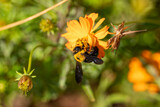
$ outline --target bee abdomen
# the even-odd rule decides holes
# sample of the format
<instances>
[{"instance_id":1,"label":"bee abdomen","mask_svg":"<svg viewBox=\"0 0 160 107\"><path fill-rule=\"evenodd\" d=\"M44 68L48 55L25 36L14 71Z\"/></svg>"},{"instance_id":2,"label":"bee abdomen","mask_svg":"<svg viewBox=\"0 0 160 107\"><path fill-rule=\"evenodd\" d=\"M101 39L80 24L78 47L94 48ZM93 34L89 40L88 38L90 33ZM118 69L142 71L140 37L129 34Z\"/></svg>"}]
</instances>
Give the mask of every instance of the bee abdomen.
<instances>
[{"instance_id":1,"label":"bee abdomen","mask_svg":"<svg viewBox=\"0 0 160 107\"><path fill-rule=\"evenodd\" d=\"M79 83L81 82L83 78L83 74L82 67L81 63L77 61L76 64L75 77L76 82Z\"/></svg>"}]
</instances>

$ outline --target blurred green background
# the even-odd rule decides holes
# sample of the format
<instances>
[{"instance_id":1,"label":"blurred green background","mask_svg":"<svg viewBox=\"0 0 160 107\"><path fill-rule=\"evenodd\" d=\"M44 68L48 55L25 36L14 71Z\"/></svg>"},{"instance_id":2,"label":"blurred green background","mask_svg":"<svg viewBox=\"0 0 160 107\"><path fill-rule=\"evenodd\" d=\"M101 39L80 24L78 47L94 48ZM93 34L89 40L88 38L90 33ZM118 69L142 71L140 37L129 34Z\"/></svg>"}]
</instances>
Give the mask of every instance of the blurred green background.
<instances>
[{"instance_id":1,"label":"blurred green background","mask_svg":"<svg viewBox=\"0 0 160 107\"><path fill-rule=\"evenodd\" d=\"M132 85L128 80L127 77L129 69L128 66L129 62L132 57L140 57L142 50L149 50L152 52L156 52L160 51L160 0L69 0L69 1L49 12L33 20L16 27L6 30L0 32L0 107L147 107L160 107L160 93L152 94L148 92L134 92ZM106 56L103 58L104 64L100 65L82 63L83 66L84 78L92 89L95 96L95 102L91 102L80 85L76 83L74 79L75 61L72 54L64 45L67 41L59 35L66 32L65 30L67 21L75 19L78 20L79 16L84 16L93 12L98 13L100 18L104 17L107 19L103 22L102 26L106 25L111 26L110 23L117 25L124 21L126 22L126 26L133 25L128 30L136 30L147 29L147 31L126 36L122 39L119 48L115 53L110 50L106 50ZM59 0L0 0L0 27L26 18L39 12L61 1ZM33 89L29 92L27 97L23 96L21 91L18 88L16 79L17 77L16 71L23 72L23 67L27 68L29 53L37 44L42 44L46 46L40 47L35 50L33 54L32 69L35 68L33 75L38 76L32 80L33 82ZM40 23L42 19L49 19L54 24L51 32L45 32L40 29ZM110 27L109 31L113 31L113 27ZM113 35L108 35L107 39L111 37Z\"/></svg>"}]
</instances>

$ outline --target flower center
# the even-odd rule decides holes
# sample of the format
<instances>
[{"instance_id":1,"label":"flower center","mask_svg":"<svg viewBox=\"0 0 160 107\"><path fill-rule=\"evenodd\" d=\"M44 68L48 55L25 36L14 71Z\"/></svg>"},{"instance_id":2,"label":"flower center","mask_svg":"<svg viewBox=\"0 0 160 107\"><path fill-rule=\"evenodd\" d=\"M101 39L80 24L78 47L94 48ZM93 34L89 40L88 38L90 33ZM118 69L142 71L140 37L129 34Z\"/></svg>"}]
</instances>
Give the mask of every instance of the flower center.
<instances>
[{"instance_id":1,"label":"flower center","mask_svg":"<svg viewBox=\"0 0 160 107\"><path fill-rule=\"evenodd\" d=\"M93 62L94 62L94 59L97 59L98 53L98 48L97 47L93 47L88 44L86 40L87 39L79 39L76 41L76 45L74 49L73 50L74 58L79 62L83 62L83 61L88 63Z\"/></svg>"},{"instance_id":2,"label":"flower center","mask_svg":"<svg viewBox=\"0 0 160 107\"><path fill-rule=\"evenodd\" d=\"M88 54L90 51L89 52L90 48L90 47L85 38L81 38L83 39L78 39L76 42L76 43L75 47L73 51L74 57L78 62L81 62L85 60L85 55L86 51Z\"/></svg>"}]
</instances>

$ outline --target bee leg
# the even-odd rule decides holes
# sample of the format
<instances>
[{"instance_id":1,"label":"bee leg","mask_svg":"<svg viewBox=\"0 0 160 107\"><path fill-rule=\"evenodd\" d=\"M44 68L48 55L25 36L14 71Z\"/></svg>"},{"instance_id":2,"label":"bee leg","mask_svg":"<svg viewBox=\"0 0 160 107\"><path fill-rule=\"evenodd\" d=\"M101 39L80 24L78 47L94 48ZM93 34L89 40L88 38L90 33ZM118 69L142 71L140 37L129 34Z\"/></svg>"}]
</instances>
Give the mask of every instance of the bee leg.
<instances>
[{"instance_id":1,"label":"bee leg","mask_svg":"<svg viewBox=\"0 0 160 107\"><path fill-rule=\"evenodd\" d=\"M94 63L97 64L103 64L103 60L96 57L94 57L93 60Z\"/></svg>"},{"instance_id":2,"label":"bee leg","mask_svg":"<svg viewBox=\"0 0 160 107\"><path fill-rule=\"evenodd\" d=\"M76 61L76 66L75 75L75 79L77 83L80 83L82 81L83 75L82 66L80 62Z\"/></svg>"}]
</instances>

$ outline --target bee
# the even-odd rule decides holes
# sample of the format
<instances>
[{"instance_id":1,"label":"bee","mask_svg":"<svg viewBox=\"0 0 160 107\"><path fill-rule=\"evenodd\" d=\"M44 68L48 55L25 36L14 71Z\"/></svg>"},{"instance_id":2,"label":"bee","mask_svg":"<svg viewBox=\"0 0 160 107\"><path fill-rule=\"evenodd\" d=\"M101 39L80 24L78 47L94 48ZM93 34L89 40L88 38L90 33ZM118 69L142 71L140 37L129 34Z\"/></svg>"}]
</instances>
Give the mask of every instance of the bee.
<instances>
[{"instance_id":1,"label":"bee","mask_svg":"<svg viewBox=\"0 0 160 107\"><path fill-rule=\"evenodd\" d=\"M89 63L94 62L96 64L103 64L103 60L99 58L97 58L98 54L98 48L96 47L92 47L92 50L89 52L84 50L82 46L82 48L78 46L79 47L75 47L73 51L74 57L78 62L84 62ZM86 49L89 50L89 49L90 48Z\"/></svg>"},{"instance_id":2,"label":"bee","mask_svg":"<svg viewBox=\"0 0 160 107\"><path fill-rule=\"evenodd\" d=\"M96 64L103 64L103 60L98 58L95 56L87 56L84 61L84 62L89 63L94 62Z\"/></svg>"},{"instance_id":3,"label":"bee","mask_svg":"<svg viewBox=\"0 0 160 107\"><path fill-rule=\"evenodd\" d=\"M83 47L85 46L82 44L82 46L79 46L75 47L73 51L74 57L76 60L76 64L75 75L75 79L77 83L81 83L83 76L82 66L81 62L89 63L94 62L96 64L103 64L103 60L98 58L97 59L98 53L98 48L96 47L92 47L91 51L89 51L90 48L88 47L87 49Z\"/></svg>"},{"instance_id":4,"label":"bee","mask_svg":"<svg viewBox=\"0 0 160 107\"><path fill-rule=\"evenodd\" d=\"M99 58L97 58L98 54L98 48L97 47L93 47L93 52L92 50L89 54L87 53L85 54L85 58L84 62L89 63L94 62L96 64L103 64L103 60Z\"/></svg>"}]
</instances>

